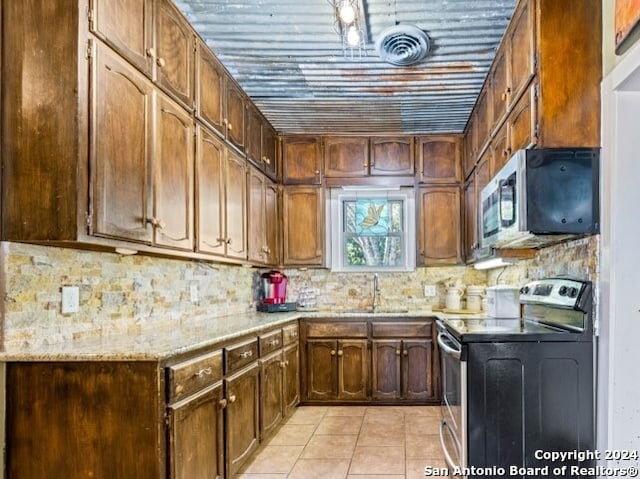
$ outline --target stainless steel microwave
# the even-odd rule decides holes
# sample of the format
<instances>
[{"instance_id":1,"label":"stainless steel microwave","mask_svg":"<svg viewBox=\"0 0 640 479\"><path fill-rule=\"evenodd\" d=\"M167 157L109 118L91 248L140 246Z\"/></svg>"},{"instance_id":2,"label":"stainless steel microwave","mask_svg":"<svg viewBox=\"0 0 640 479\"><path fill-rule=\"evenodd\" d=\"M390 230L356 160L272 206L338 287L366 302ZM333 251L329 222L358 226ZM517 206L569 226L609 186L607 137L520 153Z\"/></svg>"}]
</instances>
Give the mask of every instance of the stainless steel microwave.
<instances>
[{"instance_id":1,"label":"stainless steel microwave","mask_svg":"<svg viewBox=\"0 0 640 479\"><path fill-rule=\"evenodd\" d=\"M482 248L534 248L579 235L599 233L599 148L558 149L541 149L518 150L482 190L480 197L480 240Z\"/></svg>"}]
</instances>

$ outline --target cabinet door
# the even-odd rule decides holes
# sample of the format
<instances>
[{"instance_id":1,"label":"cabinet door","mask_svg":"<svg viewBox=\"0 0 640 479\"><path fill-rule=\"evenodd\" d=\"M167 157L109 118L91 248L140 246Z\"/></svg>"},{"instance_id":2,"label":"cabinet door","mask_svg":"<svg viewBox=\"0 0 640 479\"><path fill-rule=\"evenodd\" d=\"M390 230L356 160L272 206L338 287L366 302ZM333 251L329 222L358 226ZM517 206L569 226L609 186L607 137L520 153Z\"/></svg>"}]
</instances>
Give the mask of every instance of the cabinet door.
<instances>
[{"instance_id":1,"label":"cabinet door","mask_svg":"<svg viewBox=\"0 0 640 479\"><path fill-rule=\"evenodd\" d=\"M490 131L493 131L501 121L506 113L509 102L511 90L508 86L507 73L507 50L504 45L498 51L494 60L490 76L490 81L492 88L492 116L490 124Z\"/></svg>"},{"instance_id":2,"label":"cabinet door","mask_svg":"<svg viewBox=\"0 0 640 479\"><path fill-rule=\"evenodd\" d=\"M253 162L261 168L263 167L262 154L261 156L262 140L262 123L263 121L256 107L252 103L247 103L245 114L245 124L246 128L245 132L246 144L246 150L247 159Z\"/></svg>"},{"instance_id":3,"label":"cabinet door","mask_svg":"<svg viewBox=\"0 0 640 479\"><path fill-rule=\"evenodd\" d=\"M266 264L274 266L278 264L280 259L279 246L279 224L278 220L279 216L278 201L278 186L273 182L267 179L265 187L265 222L266 244Z\"/></svg>"},{"instance_id":4,"label":"cabinet door","mask_svg":"<svg viewBox=\"0 0 640 479\"><path fill-rule=\"evenodd\" d=\"M283 262L287 265L323 265L323 240L324 234L323 219L322 188L313 186L290 186L284 188L283 197L283 237L284 241L283 248Z\"/></svg>"},{"instance_id":5,"label":"cabinet door","mask_svg":"<svg viewBox=\"0 0 640 479\"><path fill-rule=\"evenodd\" d=\"M225 380L225 395L227 402L225 428L226 467L227 477L231 478L235 475L246 460L257 447L259 442L259 367L257 361Z\"/></svg>"},{"instance_id":6,"label":"cabinet door","mask_svg":"<svg viewBox=\"0 0 640 479\"><path fill-rule=\"evenodd\" d=\"M300 398L300 370L299 347L298 342L284 348L283 354L284 362L284 415L287 416L293 411L299 402Z\"/></svg>"},{"instance_id":7,"label":"cabinet door","mask_svg":"<svg viewBox=\"0 0 640 479\"><path fill-rule=\"evenodd\" d=\"M489 139L490 135L490 127L489 123L491 119L491 105L489 96L491 89L491 85L488 81L478 97L476 105L476 121L475 123L477 131L477 151L480 152L482 150Z\"/></svg>"},{"instance_id":8,"label":"cabinet door","mask_svg":"<svg viewBox=\"0 0 640 479\"><path fill-rule=\"evenodd\" d=\"M352 340L339 340L337 353L338 359L338 399L352 400L363 399L367 399L368 379L368 370L369 364L368 357L367 340Z\"/></svg>"},{"instance_id":9,"label":"cabinet door","mask_svg":"<svg viewBox=\"0 0 640 479\"><path fill-rule=\"evenodd\" d=\"M244 151L245 145L245 100L242 90L234 83L229 79L226 80L226 88L227 137L230 142L242 151Z\"/></svg>"},{"instance_id":10,"label":"cabinet door","mask_svg":"<svg viewBox=\"0 0 640 479\"><path fill-rule=\"evenodd\" d=\"M400 399L401 395L401 340L374 340L372 343L372 398L376 399L391 400Z\"/></svg>"},{"instance_id":11,"label":"cabinet door","mask_svg":"<svg viewBox=\"0 0 640 479\"><path fill-rule=\"evenodd\" d=\"M464 178L468 177L475 165L477 157L476 158L477 152L475 146L476 138L475 140L476 132L472 114L470 118L464 138Z\"/></svg>"},{"instance_id":12,"label":"cabinet door","mask_svg":"<svg viewBox=\"0 0 640 479\"><path fill-rule=\"evenodd\" d=\"M370 174L378 176L399 175L414 175L414 142L413 137L392 137L388 138L371 138Z\"/></svg>"},{"instance_id":13,"label":"cabinet door","mask_svg":"<svg viewBox=\"0 0 640 479\"><path fill-rule=\"evenodd\" d=\"M197 215L197 248L200 252L224 255L225 251L225 198L224 193L226 150L225 146L211 133L201 127L197 127L196 193L197 197L196 203Z\"/></svg>"},{"instance_id":14,"label":"cabinet door","mask_svg":"<svg viewBox=\"0 0 640 479\"><path fill-rule=\"evenodd\" d=\"M265 191L266 177L259 172L253 167L249 167L248 189L249 193L248 198L247 212L248 220L248 257L249 261L260 263L265 263L267 251Z\"/></svg>"},{"instance_id":15,"label":"cabinet door","mask_svg":"<svg viewBox=\"0 0 640 479\"><path fill-rule=\"evenodd\" d=\"M188 250L193 250L193 217L194 126L192 119L184 110L162 95L158 95L156 151L154 183L155 210L154 215L155 243L164 246Z\"/></svg>"},{"instance_id":16,"label":"cabinet door","mask_svg":"<svg viewBox=\"0 0 640 479\"><path fill-rule=\"evenodd\" d=\"M324 145L325 156L324 161L325 168L324 173L326 177L360 177L368 175L369 159L368 139L363 137L326 137Z\"/></svg>"},{"instance_id":17,"label":"cabinet door","mask_svg":"<svg viewBox=\"0 0 640 479\"><path fill-rule=\"evenodd\" d=\"M196 116L209 126L223 135L225 135L224 117L224 101L225 73L222 66L204 43L200 42L198 44L196 58Z\"/></svg>"},{"instance_id":18,"label":"cabinet door","mask_svg":"<svg viewBox=\"0 0 640 479\"><path fill-rule=\"evenodd\" d=\"M531 147L537 143L537 137L536 126L537 122L536 113L536 108L535 85L531 85L529 89L521 98L515 106L509 116L508 121L508 132L512 149L515 151L519 149Z\"/></svg>"},{"instance_id":19,"label":"cabinet door","mask_svg":"<svg viewBox=\"0 0 640 479\"><path fill-rule=\"evenodd\" d=\"M464 190L464 244L465 258L467 262L475 260L475 252L478 246L477 215L477 203L476 184L474 175L472 175L465 185Z\"/></svg>"},{"instance_id":20,"label":"cabinet door","mask_svg":"<svg viewBox=\"0 0 640 479\"><path fill-rule=\"evenodd\" d=\"M535 73L535 45L534 10L535 2L528 0L520 3L520 7L511 20L509 31L506 35L505 40L510 53L510 88L509 107L519 98L519 96L527 86Z\"/></svg>"},{"instance_id":21,"label":"cabinet door","mask_svg":"<svg viewBox=\"0 0 640 479\"><path fill-rule=\"evenodd\" d=\"M497 132L490 146L493 160L494 173L499 171L510 158L512 151L510 144L508 133L508 126L511 115Z\"/></svg>"},{"instance_id":22,"label":"cabinet door","mask_svg":"<svg viewBox=\"0 0 640 479\"><path fill-rule=\"evenodd\" d=\"M283 377L284 363L282 359L282 349L277 351L259 360L260 366L260 436L262 441L279 424L283 416Z\"/></svg>"},{"instance_id":23,"label":"cabinet door","mask_svg":"<svg viewBox=\"0 0 640 479\"><path fill-rule=\"evenodd\" d=\"M419 192L420 197L419 228L419 258L422 265L456 264L461 262L461 211L460 188L456 186L436 187L421 188Z\"/></svg>"},{"instance_id":24,"label":"cabinet door","mask_svg":"<svg viewBox=\"0 0 640 479\"><path fill-rule=\"evenodd\" d=\"M93 65L92 83L90 144L91 196L93 215L92 234L143 242L152 242L153 230L147 223L152 214L151 174L152 146L152 111L154 107L156 93L152 85L136 70L125 62L108 48L98 44Z\"/></svg>"},{"instance_id":25,"label":"cabinet door","mask_svg":"<svg viewBox=\"0 0 640 479\"><path fill-rule=\"evenodd\" d=\"M418 138L418 144L420 159L420 182L427 183L450 183L460 181L462 176L461 167L460 152L461 142L459 137L436 136L432 137L422 137Z\"/></svg>"},{"instance_id":26,"label":"cabinet door","mask_svg":"<svg viewBox=\"0 0 640 479\"><path fill-rule=\"evenodd\" d=\"M436 394L434 382L434 371L432 361L434 354L433 345L431 339L402 340L402 368L403 398L410 400L419 400L434 399Z\"/></svg>"},{"instance_id":27,"label":"cabinet door","mask_svg":"<svg viewBox=\"0 0 640 479\"><path fill-rule=\"evenodd\" d=\"M222 414L222 384L221 382L206 389L199 393L169 407L169 451L170 479L220 479L224 477L223 419Z\"/></svg>"},{"instance_id":28,"label":"cabinet door","mask_svg":"<svg viewBox=\"0 0 640 479\"><path fill-rule=\"evenodd\" d=\"M334 399L338 397L337 385L338 381L337 372L337 340L322 340L310 339L306 341L307 387L307 399L312 400Z\"/></svg>"},{"instance_id":29,"label":"cabinet door","mask_svg":"<svg viewBox=\"0 0 640 479\"><path fill-rule=\"evenodd\" d=\"M122 1L104 0L91 0L90 30L113 48L130 62L150 77L152 73L154 59L153 54L153 17L152 12L153 0Z\"/></svg>"},{"instance_id":30,"label":"cabinet door","mask_svg":"<svg viewBox=\"0 0 640 479\"><path fill-rule=\"evenodd\" d=\"M277 138L275 130L266 122L262 126L262 150L261 148L263 165L265 173L273 179L275 179L278 172L277 163L278 158L277 151Z\"/></svg>"},{"instance_id":31,"label":"cabinet door","mask_svg":"<svg viewBox=\"0 0 640 479\"><path fill-rule=\"evenodd\" d=\"M321 165L320 142L319 138L315 137L285 137L283 141L283 155L282 159L283 179L283 183L288 184L321 184Z\"/></svg>"},{"instance_id":32,"label":"cabinet door","mask_svg":"<svg viewBox=\"0 0 640 479\"><path fill-rule=\"evenodd\" d=\"M195 36L189 24L170 0L157 0L156 7L156 17L157 81L164 89L188 108L193 108L194 94L194 48Z\"/></svg>"},{"instance_id":33,"label":"cabinet door","mask_svg":"<svg viewBox=\"0 0 640 479\"><path fill-rule=\"evenodd\" d=\"M226 211L225 215L226 221L226 241L227 245L226 252L227 256L240 259L246 259L247 255L247 229L246 225L247 221L247 188L246 165L244 160L231 151L227 151L226 174Z\"/></svg>"}]
</instances>

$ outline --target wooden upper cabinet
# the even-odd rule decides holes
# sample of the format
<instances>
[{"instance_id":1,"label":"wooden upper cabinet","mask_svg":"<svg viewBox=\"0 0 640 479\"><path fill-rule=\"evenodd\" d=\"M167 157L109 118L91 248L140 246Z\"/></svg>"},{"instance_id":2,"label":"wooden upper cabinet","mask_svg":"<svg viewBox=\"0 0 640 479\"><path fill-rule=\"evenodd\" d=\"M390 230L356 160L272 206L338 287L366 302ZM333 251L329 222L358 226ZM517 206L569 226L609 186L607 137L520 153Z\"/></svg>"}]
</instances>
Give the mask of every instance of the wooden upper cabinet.
<instances>
[{"instance_id":1,"label":"wooden upper cabinet","mask_svg":"<svg viewBox=\"0 0 640 479\"><path fill-rule=\"evenodd\" d=\"M490 78L490 82L492 89L492 99L491 118L489 124L491 133L499 124L503 120L506 113L509 102L511 90L508 85L507 70L507 55L505 47L498 50L491 70L489 74Z\"/></svg>"},{"instance_id":2,"label":"wooden upper cabinet","mask_svg":"<svg viewBox=\"0 0 640 479\"><path fill-rule=\"evenodd\" d=\"M227 151L226 178L225 184L226 188L226 236L225 240L227 245L226 256L239 259L247 259L247 185L246 164L243 159L231 151Z\"/></svg>"},{"instance_id":3,"label":"wooden upper cabinet","mask_svg":"<svg viewBox=\"0 0 640 479\"><path fill-rule=\"evenodd\" d=\"M204 128L198 126L197 131L196 164L196 191L197 219L196 223L197 233L197 248L199 252L224 255L226 247L225 232L226 219L225 214L225 185L226 175L225 171L226 153L226 148L218 138Z\"/></svg>"},{"instance_id":4,"label":"wooden upper cabinet","mask_svg":"<svg viewBox=\"0 0 640 479\"><path fill-rule=\"evenodd\" d=\"M156 7L156 51L157 83L189 109L193 109L194 99L194 63L195 35L190 25L170 0L157 0Z\"/></svg>"},{"instance_id":5,"label":"wooden upper cabinet","mask_svg":"<svg viewBox=\"0 0 640 479\"><path fill-rule=\"evenodd\" d=\"M509 140L509 134L508 123L510 119L509 117L506 122L499 128L490 146L493 163L493 170L494 174L500 170L508 160L512 153L511 144Z\"/></svg>"},{"instance_id":6,"label":"wooden upper cabinet","mask_svg":"<svg viewBox=\"0 0 640 479\"><path fill-rule=\"evenodd\" d=\"M464 149L464 178L468 177L475 165L476 159L476 140L475 115L472 113L468 122L463 141Z\"/></svg>"},{"instance_id":7,"label":"wooden upper cabinet","mask_svg":"<svg viewBox=\"0 0 640 479\"><path fill-rule=\"evenodd\" d=\"M322 167L322 163L320 141L319 137L297 136L288 136L283 139L282 156L282 165L283 183L288 184L320 184L322 177L321 173Z\"/></svg>"},{"instance_id":8,"label":"wooden upper cabinet","mask_svg":"<svg viewBox=\"0 0 640 479\"><path fill-rule=\"evenodd\" d=\"M253 167L249 167L248 190L249 194L248 207L248 222L249 226L248 247L248 259L256 263L272 265L277 264L279 258L278 249L278 200L278 192L277 185Z\"/></svg>"},{"instance_id":9,"label":"wooden upper cabinet","mask_svg":"<svg viewBox=\"0 0 640 479\"><path fill-rule=\"evenodd\" d=\"M460 181L462 177L461 166L461 138L457 136L426 136L417 138L419 154L420 175L419 181L423 183L452 183Z\"/></svg>"},{"instance_id":10,"label":"wooden upper cabinet","mask_svg":"<svg viewBox=\"0 0 640 479\"><path fill-rule=\"evenodd\" d=\"M267 180L265 187L265 223L266 245L266 264L274 266L278 264L280 260L280 238L279 215L279 193L277 185L273 181Z\"/></svg>"},{"instance_id":11,"label":"wooden upper cabinet","mask_svg":"<svg viewBox=\"0 0 640 479\"><path fill-rule=\"evenodd\" d=\"M206 45L198 40L196 59L196 117L224 136L226 132L224 123L225 115L224 107L225 91L225 82L226 74L224 69Z\"/></svg>"},{"instance_id":12,"label":"wooden upper cabinet","mask_svg":"<svg viewBox=\"0 0 640 479\"><path fill-rule=\"evenodd\" d=\"M420 187L419 194L419 212L418 258L419 264L427 266L434 265L457 264L462 261L461 240L461 201L460 188L456 186Z\"/></svg>"},{"instance_id":13,"label":"wooden upper cabinet","mask_svg":"<svg viewBox=\"0 0 640 479\"><path fill-rule=\"evenodd\" d=\"M247 156L247 159L259 165L262 163L262 126L263 120L257 108L251 103L246 103L245 120L245 131L246 147L245 151Z\"/></svg>"},{"instance_id":14,"label":"wooden upper cabinet","mask_svg":"<svg viewBox=\"0 0 640 479\"><path fill-rule=\"evenodd\" d=\"M156 93L152 85L136 70L105 46L98 45L95 55L92 78L94 96L91 111L90 164L91 176L90 180L93 217L91 231L93 235L150 243L153 238L153 227L146 221L152 217L152 114Z\"/></svg>"},{"instance_id":15,"label":"wooden upper cabinet","mask_svg":"<svg viewBox=\"0 0 640 479\"><path fill-rule=\"evenodd\" d=\"M508 51L509 64L508 99L507 97L508 106L512 106L526 87L535 74L535 55L536 45L535 41L534 6L534 0L520 1L520 6L513 16L505 38L505 44ZM565 53L575 55L576 50Z\"/></svg>"},{"instance_id":16,"label":"wooden upper cabinet","mask_svg":"<svg viewBox=\"0 0 640 479\"><path fill-rule=\"evenodd\" d=\"M226 120L227 138L234 146L243 151L245 147L245 97L243 91L234 83L227 78L226 87Z\"/></svg>"},{"instance_id":17,"label":"wooden upper cabinet","mask_svg":"<svg viewBox=\"0 0 640 479\"><path fill-rule=\"evenodd\" d=\"M121 55L146 74L151 77L154 66L155 59L153 55L153 0L124 1L102 0L90 0L90 30L113 48Z\"/></svg>"},{"instance_id":18,"label":"wooden upper cabinet","mask_svg":"<svg viewBox=\"0 0 640 479\"><path fill-rule=\"evenodd\" d=\"M324 173L326 177L358 177L367 176L369 169L369 143L367 137L326 137L324 141L324 164L325 168Z\"/></svg>"},{"instance_id":19,"label":"wooden upper cabinet","mask_svg":"<svg viewBox=\"0 0 640 479\"><path fill-rule=\"evenodd\" d=\"M322 265L324 248L324 221L322 188L315 186L289 186L284 188L283 195L283 264L288 265Z\"/></svg>"},{"instance_id":20,"label":"wooden upper cabinet","mask_svg":"<svg viewBox=\"0 0 640 479\"><path fill-rule=\"evenodd\" d=\"M478 98L476 106L477 154L481 152L488 141L490 137L491 105L490 100L491 84L487 81Z\"/></svg>"},{"instance_id":21,"label":"wooden upper cabinet","mask_svg":"<svg viewBox=\"0 0 640 479\"><path fill-rule=\"evenodd\" d=\"M377 176L404 175L410 176L414 174L414 142L413 137L375 137L370 139L370 174Z\"/></svg>"},{"instance_id":22,"label":"wooden upper cabinet","mask_svg":"<svg viewBox=\"0 0 640 479\"><path fill-rule=\"evenodd\" d=\"M154 164L154 216L150 220L155 232L155 243L164 246L189 250L193 250L193 211L194 127L192 118L186 111L159 93L157 111L156 157Z\"/></svg>"},{"instance_id":23,"label":"wooden upper cabinet","mask_svg":"<svg viewBox=\"0 0 640 479\"><path fill-rule=\"evenodd\" d=\"M265 173L273 179L275 179L278 173L277 163L278 159L278 144L276 132L270 124L265 121L262 125L262 162Z\"/></svg>"},{"instance_id":24,"label":"wooden upper cabinet","mask_svg":"<svg viewBox=\"0 0 640 479\"><path fill-rule=\"evenodd\" d=\"M508 133L511 150L515 152L519 149L531 147L537 143L537 118L536 109L537 105L536 90L536 85L532 84L514 107L508 119Z\"/></svg>"},{"instance_id":25,"label":"wooden upper cabinet","mask_svg":"<svg viewBox=\"0 0 640 479\"><path fill-rule=\"evenodd\" d=\"M478 246L478 227L477 223L478 215L477 191L476 186L475 176L471 175L464 187L464 210L463 214L464 218L464 248L465 258L467 262L475 260L475 252Z\"/></svg>"}]
</instances>

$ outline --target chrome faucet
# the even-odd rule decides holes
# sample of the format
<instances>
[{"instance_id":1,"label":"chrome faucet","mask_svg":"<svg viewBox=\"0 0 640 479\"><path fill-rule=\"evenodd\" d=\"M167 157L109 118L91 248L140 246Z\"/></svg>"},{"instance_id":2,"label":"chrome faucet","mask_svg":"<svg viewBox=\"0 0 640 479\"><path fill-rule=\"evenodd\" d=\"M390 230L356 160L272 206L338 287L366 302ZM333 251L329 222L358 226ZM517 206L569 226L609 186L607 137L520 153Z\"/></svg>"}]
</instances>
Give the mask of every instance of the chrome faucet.
<instances>
[{"instance_id":1,"label":"chrome faucet","mask_svg":"<svg viewBox=\"0 0 640 479\"><path fill-rule=\"evenodd\" d=\"M375 313L376 310L379 305L380 294L379 281L378 275L376 272L373 276L373 292L372 311Z\"/></svg>"}]
</instances>

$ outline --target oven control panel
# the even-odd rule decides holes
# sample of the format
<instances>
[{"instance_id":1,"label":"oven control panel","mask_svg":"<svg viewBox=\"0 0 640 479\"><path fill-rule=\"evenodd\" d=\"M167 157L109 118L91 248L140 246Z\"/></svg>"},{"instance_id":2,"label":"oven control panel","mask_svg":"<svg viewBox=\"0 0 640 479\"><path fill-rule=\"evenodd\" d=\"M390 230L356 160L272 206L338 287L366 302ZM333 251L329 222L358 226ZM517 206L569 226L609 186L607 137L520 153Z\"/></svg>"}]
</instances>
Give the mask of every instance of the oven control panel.
<instances>
[{"instance_id":1,"label":"oven control panel","mask_svg":"<svg viewBox=\"0 0 640 479\"><path fill-rule=\"evenodd\" d=\"M578 301L584 285L583 281L560 278L550 278L531 282L524 285L520 290L520 303L525 304L542 304L559 307L570 308L574 308Z\"/></svg>"}]
</instances>

